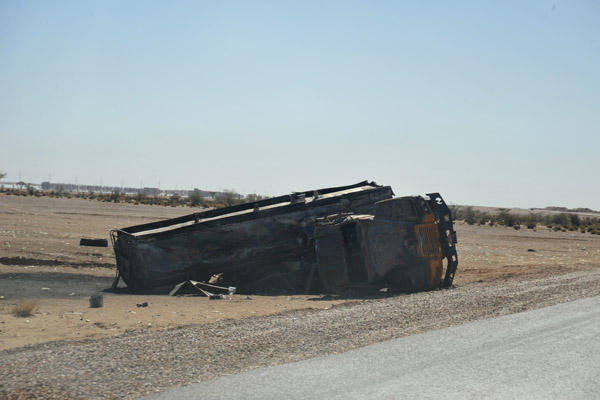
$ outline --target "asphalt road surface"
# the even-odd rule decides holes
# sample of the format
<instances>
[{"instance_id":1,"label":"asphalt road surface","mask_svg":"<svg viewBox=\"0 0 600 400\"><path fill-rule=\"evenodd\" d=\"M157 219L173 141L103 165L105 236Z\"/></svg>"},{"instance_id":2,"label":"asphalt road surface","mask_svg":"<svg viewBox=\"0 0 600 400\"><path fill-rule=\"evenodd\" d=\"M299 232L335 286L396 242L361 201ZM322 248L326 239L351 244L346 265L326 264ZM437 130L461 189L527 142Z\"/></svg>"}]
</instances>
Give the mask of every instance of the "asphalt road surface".
<instances>
[{"instance_id":1,"label":"asphalt road surface","mask_svg":"<svg viewBox=\"0 0 600 400\"><path fill-rule=\"evenodd\" d=\"M493 398L498 399L600 399L600 296L531 311L479 321L381 343L340 354L246 372L179 388L148 397L148 399L316 399L405 399L422 398L469 399Z\"/></svg>"}]
</instances>

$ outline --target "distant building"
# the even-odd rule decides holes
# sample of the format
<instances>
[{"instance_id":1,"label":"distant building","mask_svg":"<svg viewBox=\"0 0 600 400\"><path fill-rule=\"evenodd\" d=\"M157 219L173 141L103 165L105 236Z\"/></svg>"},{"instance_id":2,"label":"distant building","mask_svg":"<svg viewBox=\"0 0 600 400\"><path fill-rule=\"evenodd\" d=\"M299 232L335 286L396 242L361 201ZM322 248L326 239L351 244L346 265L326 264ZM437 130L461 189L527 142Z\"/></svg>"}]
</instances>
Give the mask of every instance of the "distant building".
<instances>
[{"instance_id":1,"label":"distant building","mask_svg":"<svg viewBox=\"0 0 600 400\"><path fill-rule=\"evenodd\" d=\"M161 190L159 188L145 187L140 192L146 195L157 196L161 194Z\"/></svg>"}]
</instances>

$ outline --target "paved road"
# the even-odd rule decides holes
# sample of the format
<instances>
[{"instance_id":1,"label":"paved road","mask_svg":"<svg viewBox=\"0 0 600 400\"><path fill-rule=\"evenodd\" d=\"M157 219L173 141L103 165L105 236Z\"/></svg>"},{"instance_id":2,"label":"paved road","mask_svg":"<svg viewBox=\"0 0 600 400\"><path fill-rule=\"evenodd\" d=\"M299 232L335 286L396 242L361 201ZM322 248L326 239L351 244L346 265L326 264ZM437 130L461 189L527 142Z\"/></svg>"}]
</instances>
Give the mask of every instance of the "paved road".
<instances>
[{"instance_id":1,"label":"paved road","mask_svg":"<svg viewBox=\"0 0 600 400\"><path fill-rule=\"evenodd\" d=\"M149 397L149 399L285 399L373 399L426 398L465 399L495 398L500 399L599 399L600 392L600 296L537 310L475 322L386 342L340 354L242 373L180 388Z\"/></svg>"}]
</instances>

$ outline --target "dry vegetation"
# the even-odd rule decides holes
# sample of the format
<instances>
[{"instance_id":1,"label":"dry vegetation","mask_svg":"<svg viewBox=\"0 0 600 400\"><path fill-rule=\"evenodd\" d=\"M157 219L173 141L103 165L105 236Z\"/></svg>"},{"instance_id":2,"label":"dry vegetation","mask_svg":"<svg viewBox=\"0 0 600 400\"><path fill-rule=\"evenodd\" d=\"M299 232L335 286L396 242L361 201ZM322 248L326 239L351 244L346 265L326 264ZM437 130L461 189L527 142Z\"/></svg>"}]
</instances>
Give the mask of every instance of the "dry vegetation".
<instances>
[{"instance_id":1,"label":"dry vegetation","mask_svg":"<svg viewBox=\"0 0 600 400\"><path fill-rule=\"evenodd\" d=\"M245 196L232 189L227 189L216 194L214 198L203 197L200 192L192 192L186 197L175 194L167 196L165 195L150 195L146 194L141 191L135 194L125 193L118 190L114 190L109 193L101 193L92 191L82 192L72 192L59 188L55 190L39 190L28 184L23 183L22 188L8 188L0 187L0 194L12 195L25 197L30 196L38 197L65 198L76 198L97 201L107 203L125 203L139 205L155 205L169 207L186 207L217 208L235 205L247 202L254 202L265 198L264 196L253 194L249 194Z\"/></svg>"},{"instance_id":2,"label":"dry vegetation","mask_svg":"<svg viewBox=\"0 0 600 400\"><path fill-rule=\"evenodd\" d=\"M518 230L522 227L533 230L540 226L544 226L556 232L579 231L582 233L600 234L600 216L589 215L597 213L588 213L584 214L575 212L543 212L545 211L517 212L503 208L495 209L491 211L482 211L469 206L451 206L452 213L455 219L463 221L469 225L475 225L504 226L513 228Z\"/></svg>"},{"instance_id":3,"label":"dry vegetation","mask_svg":"<svg viewBox=\"0 0 600 400\"><path fill-rule=\"evenodd\" d=\"M39 302L32 300L21 300L14 306L12 310L12 314L16 317L31 317L38 307L39 306Z\"/></svg>"}]
</instances>

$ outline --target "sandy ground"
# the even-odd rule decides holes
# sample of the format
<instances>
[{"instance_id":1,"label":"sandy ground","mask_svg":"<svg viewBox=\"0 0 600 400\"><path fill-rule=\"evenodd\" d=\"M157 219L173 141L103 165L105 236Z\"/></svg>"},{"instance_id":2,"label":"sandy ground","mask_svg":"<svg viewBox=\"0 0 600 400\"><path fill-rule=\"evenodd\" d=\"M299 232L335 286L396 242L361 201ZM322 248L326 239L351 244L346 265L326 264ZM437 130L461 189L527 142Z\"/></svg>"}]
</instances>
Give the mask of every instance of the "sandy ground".
<instances>
[{"instance_id":1,"label":"sandy ground","mask_svg":"<svg viewBox=\"0 0 600 400\"><path fill-rule=\"evenodd\" d=\"M49 341L97 338L135 331L161 330L165 328L271 314L297 309L326 309L344 302L368 302L374 299L334 299L318 296L257 296L233 295L221 300L187 296L177 297L105 293L101 290L110 286L115 273L113 248L79 247L80 237L107 238L109 230L189 214L198 209L103 203L88 200L23 197L0 195L0 350ZM457 287L476 283L534 279L546 276L600 268L600 236L575 232L551 232L543 228L517 231L511 228L470 226L458 224L459 267L455 280ZM13 306L23 299L35 299L38 308L30 318L19 318L12 315ZM89 309L88 295L101 293L104 297L104 308ZM143 302L148 302L148 307L136 307Z\"/></svg>"},{"instance_id":2,"label":"sandy ground","mask_svg":"<svg viewBox=\"0 0 600 400\"><path fill-rule=\"evenodd\" d=\"M471 226L459 223L456 228L459 242L457 246L459 265L454 283L458 285L474 282L490 282L511 279L528 279L583 270L592 270L600 267L600 236L587 233L573 232L553 232L544 227L538 226L535 231L527 229L516 230L511 228L482 226Z\"/></svg>"},{"instance_id":3,"label":"sandy ground","mask_svg":"<svg viewBox=\"0 0 600 400\"><path fill-rule=\"evenodd\" d=\"M145 331L152 331L186 325L208 323L230 319L237 319L245 317L267 315L293 309L327 309L344 300L329 301L313 296L261 296L231 295L222 300L209 300L205 297L190 296L174 297L154 295L145 296L131 295L104 295L103 308L90 308L88 299L47 299L37 300L39 305L32 317L25 318L12 316L12 310L18 301L6 299L0 302L0 350L31 344L55 340L90 339L118 335L126 332ZM148 307L136 306L148 302ZM1 267L0 272L5 271L7 267Z\"/></svg>"}]
</instances>

